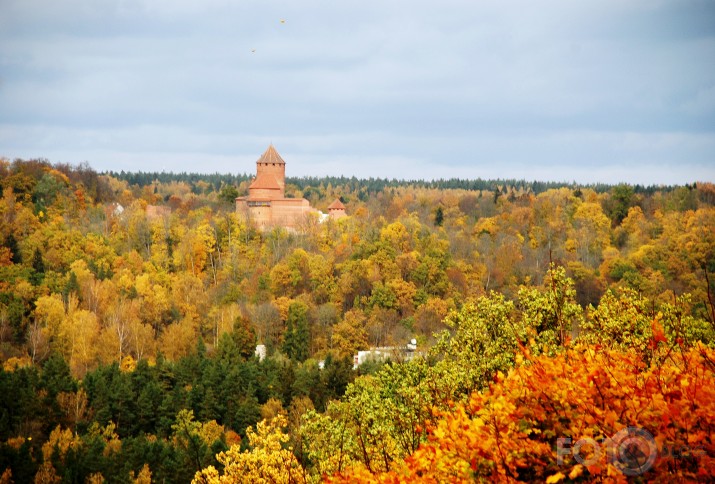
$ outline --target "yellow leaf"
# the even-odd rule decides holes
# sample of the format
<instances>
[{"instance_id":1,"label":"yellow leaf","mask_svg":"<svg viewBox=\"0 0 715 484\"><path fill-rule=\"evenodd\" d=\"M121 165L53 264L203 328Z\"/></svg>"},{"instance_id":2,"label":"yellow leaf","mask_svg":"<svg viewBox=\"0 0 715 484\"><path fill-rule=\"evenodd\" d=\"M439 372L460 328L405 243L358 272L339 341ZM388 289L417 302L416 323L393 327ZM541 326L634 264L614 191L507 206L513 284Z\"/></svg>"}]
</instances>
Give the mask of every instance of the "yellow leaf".
<instances>
[{"instance_id":1,"label":"yellow leaf","mask_svg":"<svg viewBox=\"0 0 715 484\"><path fill-rule=\"evenodd\" d=\"M546 481L547 484L551 484L556 483L562 480L566 477L563 473L559 472L559 473L553 475L547 478Z\"/></svg>"},{"instance_id":2,"label":"yellow leaf","mask_svg":"<svg viewBox=\"0 0 715 484\"><path fill-rule=\"evenodd\" d=\"M583 467L581 464L577 464L579 465L574 466L569 475L569 479L575 479L581 475L582 475L583 471Z\"/></svg>"}]
</instances>

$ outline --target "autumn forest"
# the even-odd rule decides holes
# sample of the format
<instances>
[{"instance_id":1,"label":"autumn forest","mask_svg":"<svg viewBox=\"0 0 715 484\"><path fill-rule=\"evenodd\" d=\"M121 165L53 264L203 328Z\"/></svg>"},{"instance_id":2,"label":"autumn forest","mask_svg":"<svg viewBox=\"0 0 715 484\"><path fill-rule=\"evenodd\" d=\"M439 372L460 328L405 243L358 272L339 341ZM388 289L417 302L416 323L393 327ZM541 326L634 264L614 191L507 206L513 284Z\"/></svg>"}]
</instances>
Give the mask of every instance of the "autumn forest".
<instances>
[{"instance_id":1,"label":"autumn forest","mask_svg":"<svg viewBox=\"0 0 715 484\"><path fill-rule=\"evenodd\" d=\"M684 186L583 185L512 180L442 180L433 182L344 178L287 178L286 196L305 199L322 212L338 197L347 207L347 217L323 222L308 216L297 230L258 230L236 214L234 199L248 192L249 175L97 172L87 165L53 164L46 160L0 160L0 483L302 482L507 482L626 481L634 463L598 450L625 428L639 428L651 436L658 455L650 462L637 461L639 479L646 481L715 480L715 185L703 181ZM358 351L384 347L402 348L415 339L417 349L409 360L400 353L355 364Z\"/></svg>"}]
</instances>

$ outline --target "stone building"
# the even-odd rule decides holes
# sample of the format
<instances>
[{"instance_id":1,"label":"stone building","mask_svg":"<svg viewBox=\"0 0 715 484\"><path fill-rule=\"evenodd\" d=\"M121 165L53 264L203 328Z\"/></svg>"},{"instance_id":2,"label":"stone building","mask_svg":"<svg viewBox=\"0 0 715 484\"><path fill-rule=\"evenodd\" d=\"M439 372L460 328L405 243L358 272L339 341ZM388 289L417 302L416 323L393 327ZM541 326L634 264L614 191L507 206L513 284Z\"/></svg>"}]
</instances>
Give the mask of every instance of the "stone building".
<instances>
[{"instance_id":1,"label":"stone building","mask_svg":"<svg viewBox=\"0 0 715 484\"><path fill-rule=\"evenodd\" d=\"M345 213L346 208L342 202L338 199L335 199L328 207L328 214L330 218L334 219L338 219L342 218L346 216L346 211Z\"/></svg>"},{"instance_id":2,"label":"stone building","mask_svg":"<svg viewBox=\"0 0 715 484\"><path fill-rule=\"evenodd\" d=\"M315 217L321 221L327 217L311 206L309 201L303 198L285 198L285 167L286 163L271 144L256 162L256 175L249 187L248 196L236 198L236 212L245 217L258 228L262 230L274 227L282 227L294 230L309 217ZM337 219L345 216L345 207L337 198L329 207L328 217Z\"/></svg>"}]
</instances>

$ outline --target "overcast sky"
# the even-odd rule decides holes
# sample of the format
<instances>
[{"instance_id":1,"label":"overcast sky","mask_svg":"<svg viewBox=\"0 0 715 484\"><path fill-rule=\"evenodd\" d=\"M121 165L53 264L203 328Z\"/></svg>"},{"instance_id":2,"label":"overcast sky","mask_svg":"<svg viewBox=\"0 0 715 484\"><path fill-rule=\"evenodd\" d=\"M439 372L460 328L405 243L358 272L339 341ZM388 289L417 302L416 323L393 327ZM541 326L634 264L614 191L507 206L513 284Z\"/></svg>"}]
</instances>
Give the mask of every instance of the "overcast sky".
<instances>
[{"instance_id":1,"label":"overcast sky","mask_svg":"<svg viewBox=\"0 0 715 484\"><path fill-rule=\"evenodd\" d=\"M321 175L426 179L457 177L652 184L715 181L715 0L487 0L336 0L0 0L0 157L44 157L53 162L88 163L97 170L150 170L249 173L271 141L286 160L288 176Z\"/></svg>"}]
</instances>

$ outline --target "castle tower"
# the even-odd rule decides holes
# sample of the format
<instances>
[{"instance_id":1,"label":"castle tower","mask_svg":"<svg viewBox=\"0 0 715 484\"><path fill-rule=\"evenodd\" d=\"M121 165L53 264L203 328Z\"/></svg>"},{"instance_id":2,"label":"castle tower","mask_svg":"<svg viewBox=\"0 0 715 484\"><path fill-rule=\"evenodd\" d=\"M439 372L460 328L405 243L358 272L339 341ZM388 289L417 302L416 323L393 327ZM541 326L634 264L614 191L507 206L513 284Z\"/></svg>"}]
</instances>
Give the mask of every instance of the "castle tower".
<instances>
[{"instance_id":1,"label":"castle tower","mask_svg":"<svg viewBox=\"0 0 715 484\"><path fill-rule=\"evenodd\" d=\"M274 178L280 191L275 198L283 198L285 195L285 162L275 149L272 143L256 162L256 182L261 181L260 186L275 185L270 179Z\"/></svg>"},{"instance_id":2,"label":"castle tower","mask_svg":"<svg viewBox=\"0 0 715 484\"><path fill-rule=\"evenodd\" d=\"M343 203L342 203L338 197L328 206L328 214L331 219L339 219L346 216L345 207Z\"/></svg>"},{"instance_id":3,"label":"castle tower","mask_svg":"<svg viewBox=\"0 0 715 484\"><path fill-rule=\"evenodd\" d=\"M271 144L256 162L257 168L256 175L249 187L247 197L236 197L236 213L248 221L260 230L264 230L274 227L281 227L294 232L300 229L314 217L320 220L320 213L310 205L309 201L303 198L285 198L285 162ZM329 217L336 219L345 216L345 206L337 199L329 207Z\"/></svg>"}]
</instances>

